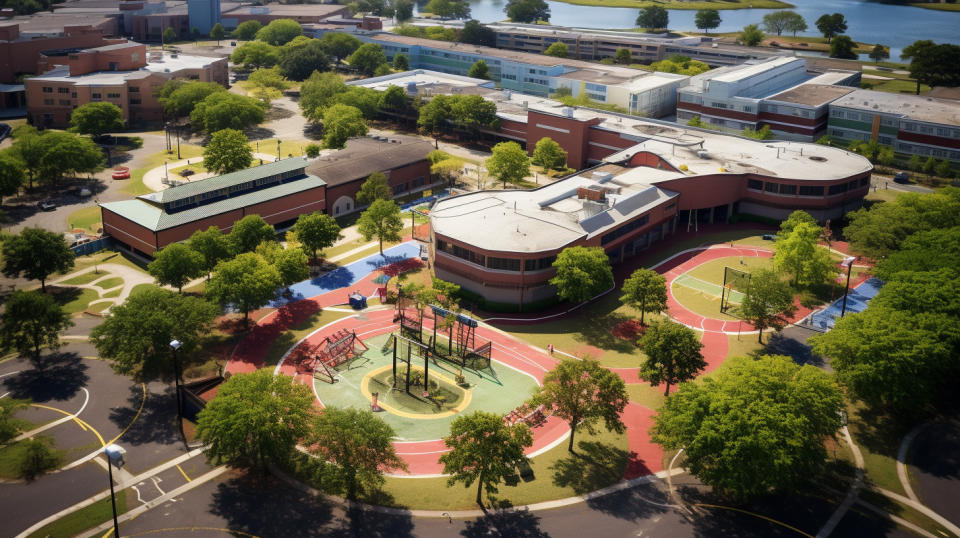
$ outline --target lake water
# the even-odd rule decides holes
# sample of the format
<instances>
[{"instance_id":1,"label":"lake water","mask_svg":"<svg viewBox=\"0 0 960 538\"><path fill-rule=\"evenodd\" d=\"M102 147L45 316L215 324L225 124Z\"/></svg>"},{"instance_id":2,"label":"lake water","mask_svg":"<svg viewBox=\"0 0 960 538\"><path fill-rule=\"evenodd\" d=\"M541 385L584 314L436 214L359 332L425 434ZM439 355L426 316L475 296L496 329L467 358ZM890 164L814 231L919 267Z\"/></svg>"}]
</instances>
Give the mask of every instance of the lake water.
<instances>
[{"instance_id":1,"label":"lake water","mask_svg":"<svg viewBox=\"0 0 960 538\"><path fill-rule=\"evenodd\" d=\"M805 17L809 30L805 35L819 35L814 23L822 14L839 12L844 14L848 23L848 34L856 41L885 44L891 47L891 60L898 61L902 48L920 39L930 39L936 42L960 43L960 12L937 11L904 6L881 4L859 0L793 0L797 7L792 9ZM626 28L632 26L638 13L636 8L605 8L575 5L547 0L551 10L551 23L562 26L590 28ZM744 9L740 10L721 10L722 25L714 31L729 32L740 30L747 24L760 23L767 9ZM502 21L507 17L503 11L507 0L471 0L472 17L482 22ZM670 28L677 30L696 30L694 22L695 10L670 10Z\"/></svg>"}]
</instances>

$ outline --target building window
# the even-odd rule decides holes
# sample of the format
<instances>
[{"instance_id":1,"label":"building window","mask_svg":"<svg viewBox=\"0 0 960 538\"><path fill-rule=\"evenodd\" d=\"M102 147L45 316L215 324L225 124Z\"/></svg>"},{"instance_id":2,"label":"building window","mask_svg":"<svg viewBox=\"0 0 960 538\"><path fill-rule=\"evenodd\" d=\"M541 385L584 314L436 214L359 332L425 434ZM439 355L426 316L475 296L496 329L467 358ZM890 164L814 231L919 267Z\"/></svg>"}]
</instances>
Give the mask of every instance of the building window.
<instances>
[{"instance_id":1,"label":"building window","mask_svg":"<svg viewBox=\"0 0 960 538\"><path fill-rule=\"evenodd\" d=\"M60 105L68 106L71 105L71 101L68 99L60 99L59 102Z\"/></svg>"},{"instance_id":2,"label":"building window","mask_svg":"<svg viewBox=\"0 0 960 538\"><path fill-rule=\"evenodd\" d=\"M777 193L778 191L778 184L770 182L766 182L768 183L765 183L765 188L764 190L769 193Z\"/></svg>"},{"instance_id":3,"label":"building window","mask_svg":"<svg viewBox=\"0 0 960 538\"><path fill-rule=\"evenodd\" d=\"M51 87L42 87L42 92L45 93L53 93L53 88Z\"/></svg>"},{"instance_id":4,"label":"building window","mask_svg":"<svg viewBox=\"0 0 960 538\"><path fill-rule=\"evenodd\" d=\"M780 194L795 195L797 191L797 185L791 185L781 184L779 189Z\"/></svg>"},{"instance_id":5,"label":"building window","mask_svg":"<svg viewBox=\"0 0 960 538\"><path fill-rule=\"evenodd\" d=\"M119 93L108 93L107 96L110 99L119 99L121 96L121 94Z\"/></svg>"},{"instance_id":6,"label":"building window","mask_svg":"<svg viewBox=\"0 0 960 538\"><path fill-rule=\"evenodd\" d=\"M406 191L407 189L407 185L406 183L402 183L397 185L393 186L392 191L394 195L397 195Z\"/></svg>"},{"instance_id":7,"label":"building window","mask_svg":"<svg viewBox=\"0 0 960 538\"><path fill-rule=\"evenodd\" d=\"M141 99L139 98L130 98L129 103L132 105L140 105L141 103Z\"/></svg>"},{"instance_id":8,"label":"building window","mask_svg":"<svg viewBox=\"0 0 960 538\"><path fill-rule=\"evenodd\" d=\"M824 188L821 186L813 187L815 186L799 186L799 196L823 196Z\"/></svg>"},{"instance_id":9,"label":"building window","mask_svg":"<svg viewBox=\"0 0 960 538\"><path fill-rule=\"evenodd\" d=\"M135 86L131 86L128 88L128 92L133 93L138 93L140 92L140 88Z\"/></svg>"},{"instance_id":10,"label":"building window","mask_svg":"<svg viewBox=\"0 0 960 538\"><path fill-rule=\"evenodd\" d=\"M426 181L424 177L421 176L413 180L411 187L413 189L424 186Z\"/></svg>"},{"instance_id":11,"label":"building window","mask_svg":"<svg viewBox=\"0 0 960 538\"><path fill-rule=\"evenodd\" d=\"M63 94L70 93L70 89L66 87L59 87L57 92Z\"/></svg>"},{"instance_id":12,"label":"building window","mask_svg":"<svg viewBox=\"0 0 960 538\"><path fill-rule=\"evenodd\" d=\"M44 99L43 101L44 105L54 105L54 100L52 99Z\"/></svg>"},{"instance_id":13,"label":"building window","mask_svg":"<svg viewBox=\"0 0 960 538\"><path fill-rule=\"evenodd\" d=\"M840 184L836 185L831 185L828 190L828 195L834 195L841 194L847 191L848 187L847 184Z\"/></svg>"},{"instance_id":14,"label":"building window","mask_svg":"<svg viewBox=\"0 0 960 538\"><path fill-rule=\"evenodd\" d=\"M487 267L491 269L518 272L521 270L521 260L517 259L509 258L487 257Z\"/></svg>"},{"instance_id":15,"label":"building window","mask_svg":"<svg viewBox=\"0 0 960 538\"><path fill-rule=\"evenodd\" d=\"M649 215L643 215L643 216L613 231L603 235L601 238L601 245L607 244L627 234L640 228L649 222Z\"/></svg>"},{"instance_id":16,"label":"building window","mask_svg":"<svg viewBox=\"0 0 960 538\"><path fill-rule=\"evenodd\" d=\"M99 93L92 93L91 95L91 99L93 99L97 100L101 99L101 94Z\"/></svg>"},{"instance_id":17,"label":"building window","mask_svg":"<svg viewBox=\"0 0 960 538\"><path fill-rule=\"evenodd\" d=\"M860 181L860 187L869 185L870 181L870 178L868 177L862 177Z\"/></svg>"},{"instance_id":18,"label":"building window","mask_svg":"<svg viewBox=\"0 0 960 538\"><path fill-rule=\"evenodd\" d=\"M747 187L748 189L757 190L762 190L763 186L763 182L759 180L752 179L748 179L748 183Z\"/></svg>"}]
</instances>

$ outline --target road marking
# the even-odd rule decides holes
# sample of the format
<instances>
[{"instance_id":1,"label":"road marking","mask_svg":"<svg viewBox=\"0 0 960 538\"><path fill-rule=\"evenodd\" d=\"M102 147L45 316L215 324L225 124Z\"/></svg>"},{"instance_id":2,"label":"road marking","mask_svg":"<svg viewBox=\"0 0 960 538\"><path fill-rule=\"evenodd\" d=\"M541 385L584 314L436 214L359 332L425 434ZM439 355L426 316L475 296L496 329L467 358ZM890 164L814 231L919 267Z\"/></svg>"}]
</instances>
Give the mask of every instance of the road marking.
<instances>
[{"instance_id":1,"label":"road marking","mask_svg":"<svg viewBox=\"0 0 960 538\"><path fill-rule=\"evenodd\" d=\"M70 414L69 412L53 407L40 404L29 404L32 406L58 412L67 415L67 420L74 420L85 432L88 429L93 432L101 443L101 446L106 446L106 443L100 433L88 423L81 419L75 414ZM87 402L85 401L84 405L77 414L85 408ZM86 392L85 388L81 389ZM88 398L89 400L89 394L87 391Z\"/></svg>"},{"instance_id":2,"label":"road marking","mask_svg":"<svg viewBox=\"0 0 960 538\"><path fill-rule=\"evenodd\" d=\"M202 531L216 531L228 534L242 536L250 538L259 538L259 536L242 531L233 529L199 526L192 526L190 527L178 527L154 529L135 534L125 534L129 537L144 536L163 533L191 532ZM112 535L114 529L111 529L104 534L102 538L106 538Z\"/></svg>"},{"instance_id":3,"label":"road marking","mask_svg":"<svg viewBox=\"0 0 960 538\"><path fill-rule=\"evenodd\" d=\"M141 383L141 387L143 392L142 400L139 408L137 412L133 418L127 426L115 437L107 444L111 444L117 441L136 421L139 417L143 410L147 397L147 393L146 388L144 383Z\"/></svg>"},{"instance_id":4,"label":"road marking","mask_svg":"<svg viewBox=\"0 0 960 538\"><path fill-rule=\"evenodd\" d=\"M185 479L189 482L193 481L192 480L178 463L176 467L180 472Z\"/></svg>"},{"instance_id":5,"label":"road marking","mask_svg":"<svg viewBox=\"0 0 960 538\"><path fill-rule=\"evenodd\" d=\"M9 392L7 392L2 395L0 395L0 399L4 398L5 397L11 393Z\"/></svg>"},{"instance_id":6,"label":"road marking","mask_svg":"<svg viewBox=\"0 0 960 538\"><path fill-rule=\"evenodd\" d=\"M18 371L20 370L16 371L4 374L0 374L0 378L1 378L19 373L21 371Z\"/></svg>"},{"instance_id":7,"label":"road marking","mask_svg":"<svg viewBox=\"0 0 960 538\"><path fill-rule=\"evenodd\" d=\"M698 506L710 508L729 510L738 512L763 519L786 528L808 538L814 538L814 536L781 521L763 515L738 508L719 505L700 503L695 503L694 506Z\"/></svg>"}]
</instances>

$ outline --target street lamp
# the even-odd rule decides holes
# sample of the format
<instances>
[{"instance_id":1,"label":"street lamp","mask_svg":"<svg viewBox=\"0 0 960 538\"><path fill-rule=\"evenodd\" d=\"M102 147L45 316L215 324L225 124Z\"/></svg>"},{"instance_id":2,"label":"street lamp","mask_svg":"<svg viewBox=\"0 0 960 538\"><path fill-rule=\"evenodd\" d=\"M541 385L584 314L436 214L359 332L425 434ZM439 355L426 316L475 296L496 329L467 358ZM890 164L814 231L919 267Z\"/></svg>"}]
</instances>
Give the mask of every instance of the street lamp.
<instances>
[{"instance_id":1,"label":"street lamp","mask_svg":"<svg viewBox=\"0 0 960 538\"><path fill-rule=\"evenodd\" d=\"M277 147L278 155L277 160L279 161L281 158L281 141L278 137L277 142Z\"/></svg>"},{"instance_id":2,"label":"street lamp","mask_svg":"<svg viewBox=\"0 0 960 538\"><path fill-rule=\"evenodd\" d=\"M850 281L852 269L852 265L856 258L851 256L844 259L841 264L847 266L847 275L845 291L842 304L841 318L844 316L847 302L847 297L849 290Z\"/></svg>"},{"instance_id":3,"label":"street lamp","mask_svg":"<svg viewBox=\"0 0 960 538\"><path fill-rule=\"evenodd\" d=\"M182 404L181 400L180 371L178 353L183 344L178 340L175 339L170 342L170 346L173 351L173 358L175 373L175 381L177 408L178 420L182 420Z\"/></svg>"},{"instance_id":4,"label":"street lamp","mask_svg":"<svg viewBox=\"0 0 960 538\"><path fill-rule=\"evenodd\" d=\"M108 475L110 487L114 529L114 536L119 537L119 532L118 517L115 498L114 483L112 475L112 468L114 464L120 469L124 464L123 456L126 452L124 448L116 444L111 444L104 447L104 451L108 459Z\"/></svg>"}]
</instances>

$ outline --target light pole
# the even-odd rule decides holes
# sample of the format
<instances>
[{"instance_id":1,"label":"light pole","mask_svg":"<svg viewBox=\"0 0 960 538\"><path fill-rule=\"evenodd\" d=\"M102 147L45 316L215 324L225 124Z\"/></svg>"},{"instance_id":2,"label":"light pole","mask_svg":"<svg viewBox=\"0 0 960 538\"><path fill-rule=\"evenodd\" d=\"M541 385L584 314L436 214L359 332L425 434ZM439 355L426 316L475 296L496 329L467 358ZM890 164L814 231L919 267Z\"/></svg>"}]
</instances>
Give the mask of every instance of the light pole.
<instances>
[{"instance_id":1,"label":"light pole","mask_svg":"<svg viewBox=\"0 0 960 538\"><path fill-rule=\"evenodd\" d=\"M120 469L124 464L123 454L127 451L117 444L111 444L104 447L104 451L108 459L108 475L110 487L114 529L114 536L119 537L119 532L118 517L115 498L114 483L112 475L112 468L114 464Z\"/></svg>"},{"instance_id":2,"label":"light pole","mask_svg":"<svg viewBox=\"0 0 960 538\"><path fill-rule=\"evenodd\" d=\"M843 260L842 264L846 266L848 270L844 295L842 305L841 318L844 316L846 307L847 299L849 288L852 269L852 265L856 258L854 257L848 257Z\"/></svg>"},{"instance_id":3,"label":"light pole","mask_svg":"<svg viewBox=\"0 0 960 538\"><path fill-rule=\"evenodd\" d=\"M278 137L277 142L277 147L278 155L277 160L279 161L281 158L281 141Z\"/></svg>"},{"instance_id":4,"label":"light pole","mask_svg":"<svg viewBox=\"0 0 960 538\"><path fill-rule=\"evenodd\" d=\"M170 347L172 348L173 352L176 394L178 420L182 422L182 404L181 400L180 371L178 355L178 352L182 346L181 342L175 339L170 342Z\"/></svg>"}]
</instances>

